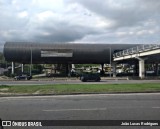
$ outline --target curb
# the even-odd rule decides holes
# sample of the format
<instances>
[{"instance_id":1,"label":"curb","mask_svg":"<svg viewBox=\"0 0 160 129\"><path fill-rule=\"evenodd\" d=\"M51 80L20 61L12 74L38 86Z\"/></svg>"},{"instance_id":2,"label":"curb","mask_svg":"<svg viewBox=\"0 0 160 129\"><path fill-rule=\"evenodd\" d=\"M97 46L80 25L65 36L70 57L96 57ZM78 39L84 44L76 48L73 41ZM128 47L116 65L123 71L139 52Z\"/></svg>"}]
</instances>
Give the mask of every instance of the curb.
<instances>
[{"instance_id":1,"label":"curb","mask_svg":"<svg viewBox=\"0 0 160 129\"><path fill-rule=\"evenodd\" d=\"M13 97L28 96L53 96L68 95L84 95L89 94L90 95L95 94L99 95L97 94L127 94L142 93L160 93L160 91L147 91L143 92L108 92L94 93L88 93L90 92L86 93L75 93L61 94L15 94L1 95L0 93L0 97Z\"/></svg>"}]
</instances>

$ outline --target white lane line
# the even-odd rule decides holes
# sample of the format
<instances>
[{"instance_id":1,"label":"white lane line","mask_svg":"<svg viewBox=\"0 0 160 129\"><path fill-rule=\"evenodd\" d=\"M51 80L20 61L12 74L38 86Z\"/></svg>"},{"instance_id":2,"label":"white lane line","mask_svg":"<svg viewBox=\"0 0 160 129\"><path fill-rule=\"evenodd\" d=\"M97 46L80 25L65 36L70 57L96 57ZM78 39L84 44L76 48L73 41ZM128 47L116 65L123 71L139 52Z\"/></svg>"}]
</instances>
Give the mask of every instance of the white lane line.
<instances>
[{"instance_id":1,"label":"white lane line","mask_svg":"<svg viewBox=\"0 0 160 129\"><path fill-rule=\"evenodd\" d=\"M0 100L0 104L1 103L8 101L9 100Z\"/></svg>"},{"instance_id":2,"label":"white lane line","mask_svg":"<svg viewBox=\"0 0 160 129\"><path fill-rule=\"evenodd\" d=\"M62 109L48 110L44 110L42 111L49 112L58 112L71 111L98 111L96 110L101 111L107 110L107 108L93 108L91 109Z\"/></svg>"},{"instance_id":3,"label":"white lane line","mask_svg":"<svg viewBox=\"0 0 160 129\"><path fill-rule=\"evenodd\" d=\"M155 109L160 109L160 107L151 107Z\"/></svg>"}]
</instances>

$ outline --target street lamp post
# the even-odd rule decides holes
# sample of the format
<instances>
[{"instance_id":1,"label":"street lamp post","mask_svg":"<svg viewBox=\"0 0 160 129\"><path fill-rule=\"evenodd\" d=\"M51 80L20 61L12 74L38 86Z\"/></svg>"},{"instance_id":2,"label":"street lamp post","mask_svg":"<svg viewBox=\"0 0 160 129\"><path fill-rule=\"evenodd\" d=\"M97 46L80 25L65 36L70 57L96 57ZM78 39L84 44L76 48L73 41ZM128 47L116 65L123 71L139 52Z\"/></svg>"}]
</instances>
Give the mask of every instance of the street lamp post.
<instances>
[{"instance_id":1,"label":"street lamp post","mask_svg":"<svg viewBox=\"0 0 160 129\"><path fill-rule=\"evenodd\" d=\"M110 78L111 76L111 47L109 47L110 51Z\"/></svg>"},{"instance_id":2,"label":"street lamp post","mask_svg":"<svg viewBox=\"0 0 160 129\"><path fill-rule=\"evenodd\" d=\"M31 52L30 61L30 76L32 76L32 47L31 45L30 54Z\"/></svg>"}]
</instances>

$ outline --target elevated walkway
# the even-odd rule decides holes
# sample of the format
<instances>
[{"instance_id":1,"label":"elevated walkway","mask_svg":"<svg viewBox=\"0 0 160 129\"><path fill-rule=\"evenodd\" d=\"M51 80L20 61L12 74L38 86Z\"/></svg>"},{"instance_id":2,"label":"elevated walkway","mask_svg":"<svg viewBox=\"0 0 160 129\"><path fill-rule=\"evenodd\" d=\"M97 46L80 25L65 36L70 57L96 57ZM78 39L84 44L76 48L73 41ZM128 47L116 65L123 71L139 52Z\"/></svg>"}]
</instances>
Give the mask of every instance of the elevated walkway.
<instances>
[{"instance_id":1,"label":"elevated walkway","mask_svg":"<svg viewBox=\"0 0 160 129\"><path fill-rule=\"evenodd\" d=\"M136 47L124 50L113 54L113 61L117 62L123 60L131 59L134 58L138 60L139 60L139 76L141 79L145 77L145 61L147 56L160 54L160 44L147 44L145 45L140 45Z\"/></svg>"},{"instance_id":2,"label":"elevated walkway","mask_svg":"<svg viewBox=\"0 0 160 129\"><path fill-rule=\"evenodd\" d=\"M121 51L113 54L113 61L118 61L128 59L139 57L142 57L156 54L160 54L160 44L145 44L147 45L142 45L132 48Z\"/></svg>"}]
</instances>

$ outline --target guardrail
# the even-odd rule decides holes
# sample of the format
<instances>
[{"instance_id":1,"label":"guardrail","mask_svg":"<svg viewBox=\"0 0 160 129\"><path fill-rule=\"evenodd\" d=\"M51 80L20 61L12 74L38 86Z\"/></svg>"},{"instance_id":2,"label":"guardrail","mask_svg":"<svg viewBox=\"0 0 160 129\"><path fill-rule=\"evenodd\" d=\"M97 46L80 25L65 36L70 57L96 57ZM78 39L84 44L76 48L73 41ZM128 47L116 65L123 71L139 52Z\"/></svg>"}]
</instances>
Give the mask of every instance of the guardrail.
<instances>
[{"instance_id":1,"label":"guardrail","mask_svg":"<svg viewBox=\"0 0 160 129\"><path fill-rule=\"evenodd\" d=\"M129 55L136 54L148 51L158 49L160 48L160 44L144 44L146 45L141 45L131 48L118 52L117 52L113 54L113 58L123 57L124 56Z\"/></svg>"}]
</instances>

